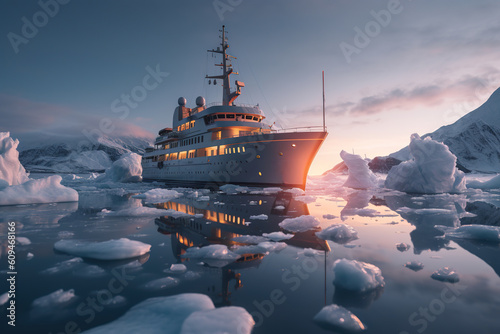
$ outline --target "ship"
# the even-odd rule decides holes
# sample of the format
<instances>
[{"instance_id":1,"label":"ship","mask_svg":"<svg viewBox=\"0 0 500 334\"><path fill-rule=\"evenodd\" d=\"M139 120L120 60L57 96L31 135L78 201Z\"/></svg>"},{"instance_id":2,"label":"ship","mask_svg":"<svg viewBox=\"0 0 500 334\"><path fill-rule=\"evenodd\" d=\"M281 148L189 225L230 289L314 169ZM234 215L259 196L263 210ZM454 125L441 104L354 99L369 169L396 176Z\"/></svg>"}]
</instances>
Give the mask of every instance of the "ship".
<instances>
[{"instance_id":1,"label":"ship","mask_svg":"<svg viewBox=\"0 0 500 334\"><path fill-rule=\"evenodd\" d=\"M178 105L174 110L172 126L160 130L152 147L147 148L142 158L143 181L160 181L169 186L204 187L215 189L224 184L231 184L261 187L305 188L306 180L311 163L328 134L323 117L323 126L303 127L284 129L277 129L273 124L269 124L259 105L238 104L234 101L240 96L245 85L242 81L235 80L235 89L231 91L230 76L237 73L233 71L232 60L237 58L227 53L228 44L227 33L223 25L221 32L221 42L219 48L206 51L222 56L221 63L215 65L221 67L223 74L211 76L206 75L205 79L216 84L219 79L222 83L222 102L207 104L202 96L197 97L195 107L188 108L184 97L178 98Z\"/></svg>"}]
</instances>

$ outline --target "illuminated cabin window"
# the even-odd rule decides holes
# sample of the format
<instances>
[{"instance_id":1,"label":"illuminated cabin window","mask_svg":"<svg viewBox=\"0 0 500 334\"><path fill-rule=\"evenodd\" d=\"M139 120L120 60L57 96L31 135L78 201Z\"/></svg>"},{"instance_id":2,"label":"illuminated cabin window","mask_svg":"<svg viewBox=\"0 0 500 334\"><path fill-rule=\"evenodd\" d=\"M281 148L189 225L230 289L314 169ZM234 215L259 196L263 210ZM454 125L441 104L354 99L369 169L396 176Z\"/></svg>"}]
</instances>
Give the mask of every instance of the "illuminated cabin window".
<instances>
[{"instance_id":1,"label":"illuminated cabin window","mask_svg":"<svg viewBox=\"0 0 500 334\"><path fill-rule=\"evenodd\" d=\"M182 124L181 127L181 131L184 131L186 127L186 124Z\"/></svg>"},{"instance_id":2,"label":"illuminated cabin window","mask_svg":"<svg viewBox=\"0 0 500 334\"><path fill-rule=\"evenodd\" d=\"M183 152L179 152L178 160L179 158L179 160L184 159L186 159L187 153L186 151L181 151Z\"/></svg>"},{"instance_id":3,"label":"illuminated cabin window","mask_svg":"<svg viewBox=\"0 0 500 334\"><path fill-rule=\"evenodd\" d=\"M234 146L232 149L233 153L236 153L236 148Z\"/></svg>"},{"instance_id":4,"label":"illuminated cabin window","mask_svg":"<svg viewBox=\"0 0 500 334\"><path fill-rule=\"evenodd\" d=\"M240 147L237 148L238 153L240 153Z\"/></svg>"},{"instance_id":5,"label":"illuminated cabin window","mask_svg":"<svg viewBox=\"0 0 500 334\"><path fill-rule=\"evenodd\" d=\"M260 172L258 172L259 176L262 176L262 173Z\"/></svg>"},{"instance_id":6,"label":"illuminated cabin window","mask_svg":"<svg viewBox=\"0 0 500 334\"><path fill-rule=\"evenodd\" d=\"M242 152L245 153L245 147L243 145L242 150Z\"/></svg>"},{"instance_id":7,"label":"illuminated cabin window","mask_svg":"<svg viewBox=\"0 0 500 334\"><path fill-rule=\"evenodd\" d=\"M215 131L215 140L220 140L221 138L222 131L221 133L221 131L217 131L216 133Z\"/></svg>"},{"instance_id":8,"label":"illuminated cabin window","mask_svg":"<svg viewBox=\"0 0 500 334\"><path fill-rule=\"evenodd\" d=\"M169 159L170 160L177 160L178 153L171 153Z\"/></svg>"},{"instance_id":9,"label":"illuminated cabin window","mask_svg":"<svg viewBox=\"0 0 500 334\"><path fill-rule=\"evenodd\" d=\"M195 120L192 120L190 123L190 128L193 128L195 124Z\"/></svg>"},{"instance_id":10,"label":"illuminated cabin window","mask_svg":"<svg viewBox=\"0 0 500 334\"><path fill-rule=\"evenodd\" d=\"M177 128L177 131L180 131L181 127L179 125Z\"/></svg>"},{"instance_id":11,"label":"illuminated cabin window","mask_svg":"<svg viewBox=\"0 0 500 334\"><path fill-rule=\"evenodd\" d=\"M188 157L190 158L194 158L195 156L196 150L190 150L188 153Z\"/></svg>"}]
</instances>

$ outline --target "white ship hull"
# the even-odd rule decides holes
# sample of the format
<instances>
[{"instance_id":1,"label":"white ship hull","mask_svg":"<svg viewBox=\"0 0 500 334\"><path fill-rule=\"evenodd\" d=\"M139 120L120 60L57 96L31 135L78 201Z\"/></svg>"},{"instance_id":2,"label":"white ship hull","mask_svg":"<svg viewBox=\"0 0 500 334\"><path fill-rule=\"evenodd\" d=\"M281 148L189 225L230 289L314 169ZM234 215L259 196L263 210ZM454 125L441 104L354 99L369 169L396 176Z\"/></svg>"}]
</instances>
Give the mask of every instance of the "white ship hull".
<instances>
[{"instance_id":1,"label":"white ship hull","mask_svg":"<svg viewBox=\"0 0 500 334\"><path fill-rule=\"evenodd\" d=\"M143 179L148 180L162 181L170 185L189 186L203 186L216 187L227 183L244 185L296 187L304 188L309 168L317 152L327 135L327 132L294 132L290 133L272 133L233 138L222 139L217 142L217 147L223 146L232 152L228 154L192 158L180 160L165 161L161 164L154 162L143 163ZM222 151L218 148L217 153ZM161 151L156 153L161 155Z\"/></svg>"}]
</instances>

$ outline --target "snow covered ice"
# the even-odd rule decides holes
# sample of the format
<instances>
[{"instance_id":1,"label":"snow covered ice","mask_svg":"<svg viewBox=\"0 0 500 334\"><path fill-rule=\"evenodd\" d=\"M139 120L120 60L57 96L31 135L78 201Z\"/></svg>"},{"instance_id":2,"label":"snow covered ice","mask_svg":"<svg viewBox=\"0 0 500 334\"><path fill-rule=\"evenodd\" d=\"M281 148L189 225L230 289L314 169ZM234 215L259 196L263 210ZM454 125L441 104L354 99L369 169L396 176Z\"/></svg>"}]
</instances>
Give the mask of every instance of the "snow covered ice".
<instances>
[{"instance_id":1,"label":"snow covered ice","mask_svg":"<svg viewBox=\"0 0 500 334\"><path fill-rule=\"evenodd\" d=\"M111 240L100 242L90 242L67 239L60 240L54 244L54 249L71 255L100 260L117 260L137 257L145 254L150 251L151 245L143 243L139 241L132 240L125 238L115 240Z\"/></svg>"},{"instance_id":2,"label":"snow covered ice","mask_svg":"<svg viewBox=\"0 0 500 334\"><path fill-rule=\"evenodd\" d=\"M340 154L341 157L348 168L348 178L344 184L345 187L353 188L358 189L363 189L372 188L377 186L377 178L369 168L368 166L368 162L362 158L358 155L350 154L343 150L342 150Z\"/></svg>"},{"instance_id":3,"label":"snow covered ice","mask_svg":"<svg viewBox=\"0 0 500 334\"><path fill-rule=\"evenodd\" d=\"M287 218L282 221L279 226L288 231L293 232L304 232L310 230L319 228L320 223L316 217L309 215L303 215L295 218Z\"/></svg>"},{"instance_id":4,"label":"snow covered ice","mask_svg":"<svg viewBox=\"0 0 500 334\"><path fill-rule=\"evenodd\" d=\"M409 149L413 159L404 162L391 168L385 181L385 187L409 193L426 193L430 194L445 193L457 193L462 192L466 189L465 182L465 175L455 167L456 163L456 157L451 153L446 145L433 140L429 137L422 139L416 134L412 134Z\"/></svg>"},{"instance_id":5,"label":"snow covered ice","mask_svg":"<svg viewBox=\"0 0 500 334\"><path fill-rule=\"evenodd\" d=\"M325 229L315 233L319 238L325 240L330 240L340 244L345 244L351 241L358 239L358 234L356 230L352 227L348 225L344 224L333 224Z\"/></svg>"},{"instance_id":6,"label":"snow covered ice","mask_svg":"<svg viewBox=\"0 0 500 334\"><path fill-rule=\"evenodd\" d=\"M440 225L436 225L435 228L445 233L445 237L468 239L472 239L490 242L500 243L500 226L478 225L465 225L457 227L449 227Z\"/></svg>"},{"instance_id":7,"label":"snow covered ice","mask_svg":"<svg viewBox=\"0 0 500 334\"><path fill-rule=\"evenodd\" d=\"M354 260L339 259L334 262L333 270L335 275L334 281L334 285L343 289L355 292L364 292L385 286L385 282L380 269L372 264Z\"/></svg>"},{"instance_id":8,"label":"snow covered ice","mask_svg":"<svg viewBox=\"0 0 500 334\"><path fill-rule=\"evenodd\" d=\"M432 273L431 278L441 281L446 282L453 283L457 283L459 280L459 275L452 269L448 267L444 267Z\"/></svg>"},{"instance_id":9,"label":"snow covered ice","mask_svg":"<svg viewBox=\"0 0 500 334\"><path fill-rule=\"evenodd\" d=\"M343 330L349 332L358 332L362 331L366 329L366 327L361 321L358 317L348 310L343 307L338 305L333 304L323 307L319 313L314 316L314 321L320 325L328 329L337 330Z\"/></svg>"},{"instance_id":10,"label":"snow covered ice","mask_svg":"<svg viewBox=\"0 0 500 334\"><path fill-rule=\"evenodd\" d=\"M216 309L211 299L205 295L193 293L187 293L171 296L150 298L134 306L126 313L115 321L109 323L84 332L86 334L106 334L110 333L133 334L139 333L158 334L175 334L208 333L249 334L254 326L254 322L250 314L244 309L240 307L225 307Z\"/></svg>"},{"instance_id":11,"label":"snow covered ice","mask_svg":"<svg viewBox=\"0 0 500 334\"><path fill-rule=\"evenodd\" d=\"M41 203L64 202L69 202L78 201L79 196L76 190L61 185L62 177L58 175L54 175L41 179L30 179L24 168L19 161L19 153L16 149L20 141L11 139L9 132L0 132L0 205L36 204Z\"/></svg>"}]
</instances>

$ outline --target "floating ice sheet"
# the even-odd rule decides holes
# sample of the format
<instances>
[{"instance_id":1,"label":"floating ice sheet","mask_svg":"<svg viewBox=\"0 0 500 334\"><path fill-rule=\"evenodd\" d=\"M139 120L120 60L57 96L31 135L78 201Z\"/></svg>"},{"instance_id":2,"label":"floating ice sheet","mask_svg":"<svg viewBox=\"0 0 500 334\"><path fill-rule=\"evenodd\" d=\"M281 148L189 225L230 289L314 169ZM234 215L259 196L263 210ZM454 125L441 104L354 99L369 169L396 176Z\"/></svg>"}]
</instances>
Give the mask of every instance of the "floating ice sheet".
<instances>
[{"instance_id":1,"label":"floating ice sheet","mask_svg":"<svg viewBox=\"0 0 500 334\"><path fill-rule=\"evenodd\" d=\"M150 251L151 245L125 238L116 239L100 242L91 242L66 239L61 240L55 243L54 248L59 251L80 257L89 258L100 260L117 260L131 258L143 255Z\"/></svg>"}]
</instances>

